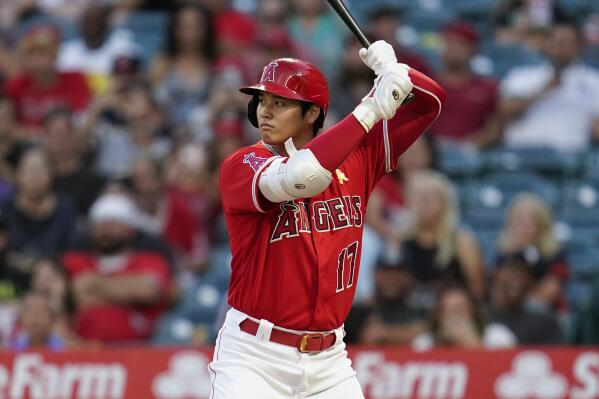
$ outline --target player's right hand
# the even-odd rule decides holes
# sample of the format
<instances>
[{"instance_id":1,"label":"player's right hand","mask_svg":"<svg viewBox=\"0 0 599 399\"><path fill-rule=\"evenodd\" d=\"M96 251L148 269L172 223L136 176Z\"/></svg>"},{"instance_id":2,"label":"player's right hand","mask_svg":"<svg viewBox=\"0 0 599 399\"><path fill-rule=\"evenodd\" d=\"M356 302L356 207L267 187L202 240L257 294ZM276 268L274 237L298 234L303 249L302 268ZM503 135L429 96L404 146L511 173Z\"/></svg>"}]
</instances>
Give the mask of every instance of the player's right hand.
<instances>
[{"instance_id":1,"label":"player's right hand","mask_svg":"<svg viewBox=\"0 0 599 399\"><path fill-rule=\"evenodd\" d=\"M379 40L372 44L367 48L361 48L359 51L359 55L363 62L379 76L382 74L386 67L397 64L397 59L393 47L388 43L382 40Z\"/></svg>"},{"instance_id":2,"label":"player's right hand","mask_svg":"<svg viewBox=\"0 0 599 399\"><path fill-rule=\"evenodd\" d=\"M408 73L408 67L404 64L395 64L386 67L384 71L375 80L373 88L368 95L363 98L361 102L352 113L368 132L380 119L384 119L388 120L392 118L404 100L414 88Z\"/></svg>"}]
</instances>

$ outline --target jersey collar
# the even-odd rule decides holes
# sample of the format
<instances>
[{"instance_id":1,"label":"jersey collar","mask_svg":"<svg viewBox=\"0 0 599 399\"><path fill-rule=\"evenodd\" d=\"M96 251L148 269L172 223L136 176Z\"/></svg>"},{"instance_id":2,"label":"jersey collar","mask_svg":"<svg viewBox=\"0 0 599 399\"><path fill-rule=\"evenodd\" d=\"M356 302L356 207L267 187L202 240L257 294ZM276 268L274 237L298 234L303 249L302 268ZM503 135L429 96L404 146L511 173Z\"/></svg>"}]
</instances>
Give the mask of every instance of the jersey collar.
<instances>
[{"instance_id":1,"label":"jersey collar","mask_svg":"<svg viewBox=\"0 0 599 399\"><path fill-rule=\"evenodd\" d=\"M275 156L281 156L276 150L274 146L268 144L261 140L261 144L266 148Z\"/></svg>"}]
</instances>

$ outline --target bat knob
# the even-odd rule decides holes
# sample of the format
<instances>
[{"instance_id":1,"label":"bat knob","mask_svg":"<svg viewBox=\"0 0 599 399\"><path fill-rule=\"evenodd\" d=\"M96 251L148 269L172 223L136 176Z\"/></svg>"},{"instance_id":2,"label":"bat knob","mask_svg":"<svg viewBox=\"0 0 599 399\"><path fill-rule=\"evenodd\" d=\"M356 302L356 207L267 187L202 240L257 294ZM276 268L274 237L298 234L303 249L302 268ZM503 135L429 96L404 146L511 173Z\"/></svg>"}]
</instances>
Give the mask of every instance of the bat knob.
<instances>
[{"instance_id":1,"label":"bat knob","mask_svg":"<svg viewBox=\"0 0 599 399\"><path fill-rule=\"evenodd\" d=\"M413 93L409 93L405 98L402 103L402 105L406 105L412 101L414 99L415 95ZM395 94L393 93L394 98L395 98Z\"/></svg>"}]
</instances>

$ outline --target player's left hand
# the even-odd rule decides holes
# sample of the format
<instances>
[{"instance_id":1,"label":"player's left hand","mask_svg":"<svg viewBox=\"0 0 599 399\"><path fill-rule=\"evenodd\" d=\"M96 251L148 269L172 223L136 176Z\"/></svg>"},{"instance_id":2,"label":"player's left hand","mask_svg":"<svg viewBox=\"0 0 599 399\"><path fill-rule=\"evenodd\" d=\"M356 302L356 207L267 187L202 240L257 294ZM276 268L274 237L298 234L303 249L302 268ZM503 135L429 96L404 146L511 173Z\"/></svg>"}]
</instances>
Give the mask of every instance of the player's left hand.
<instances>
[{"instance_id":1,"label":"player's left hand","mask_svg":"<svg viewBox=\"0 0 599 399\"><path fill-rule=\"evenodd\" d=\"M367 49L362 47L359 51L359 56L366 65L374 71L377 76L381 75L387 66L397 64L397 59L393 47L388 43L382 40L379 40L372 44Z\"/></svg>"}]
</instances>

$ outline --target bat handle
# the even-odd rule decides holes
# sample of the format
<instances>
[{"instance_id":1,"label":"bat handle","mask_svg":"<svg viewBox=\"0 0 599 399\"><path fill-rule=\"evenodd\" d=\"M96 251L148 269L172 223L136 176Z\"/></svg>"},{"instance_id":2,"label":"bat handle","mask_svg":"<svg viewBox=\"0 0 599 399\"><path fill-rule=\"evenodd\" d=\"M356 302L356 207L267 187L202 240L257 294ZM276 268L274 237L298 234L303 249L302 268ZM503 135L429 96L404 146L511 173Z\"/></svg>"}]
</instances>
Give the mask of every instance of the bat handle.
<instances>
[{"instance_id":1,"label":"bat handle","mask_svg":"<svg viewBox=\"0 0 599 399\"><path fill-rule=\"evenodd\" d=\"M367 49L369 46L370 48L371 43L361 30L357 30L359 31L354 32L357 38L363 47Z\"/></svg>"}]
</instances>

